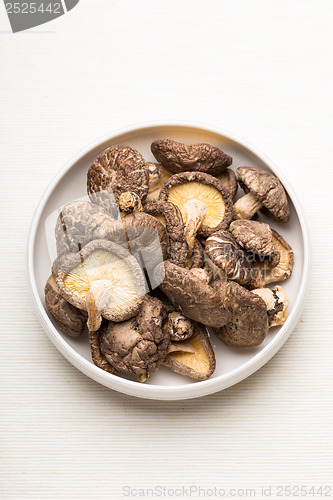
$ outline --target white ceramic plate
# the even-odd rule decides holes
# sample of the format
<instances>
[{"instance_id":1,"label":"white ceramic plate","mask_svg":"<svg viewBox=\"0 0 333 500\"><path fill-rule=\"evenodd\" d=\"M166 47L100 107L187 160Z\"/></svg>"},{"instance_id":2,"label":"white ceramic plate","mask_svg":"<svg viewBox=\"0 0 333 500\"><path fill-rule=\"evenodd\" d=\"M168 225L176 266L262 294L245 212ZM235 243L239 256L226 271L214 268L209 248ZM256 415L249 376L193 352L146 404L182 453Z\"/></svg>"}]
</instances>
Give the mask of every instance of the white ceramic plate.
<instances>
[{"instance_id":1,"label":"white ceramic plate","mask_svg":"<svg viewBox=\"0 0 333 500\"><path fill-rule=\"evenodd\" d=\"M154 123L120 130L104 138L84 149L66 165L53 181L41 201L34 217L30 235L28 251L28 267L31 290L38 315L50 339L60 352L79 370L96 381L110 388L133 396L161 400L175 400L193 398L217 392L239 382L253 373L265 364L283 345L291 333L301 313L307 287L309 272L309 242L303 214L294 192L283 174L267 158L243 141L223 131L191 124ZM150 150L151 141L162 138L168 138L187 143L207 142L221 148L233 157L233 170L242 165L253 166L272 171L281 179L289 196L291 209L291 219L287 226L268 221L286 240L294 250L295 256L294 270L291 278L283 283L290 302L287 322L281 327L271 329L263 344L259 347L247 350L229 348L211 334L211 340L216 354L217 364L215 373L209 380L198 382L176 374L163 366L143 384L107 373L94 365L91 360L88 340L86 336L76 339L68 337L60 332L45 308L44 297L44 287L51 270L51 265L56 256L56 249L54 233L55 222L59 212L66 203L86 196L86 179L88 168L99 153L112 144L128 145L139 150L147 160L154 160ZM265 221L265 217L261 215L260 220Z\"/></svg>"}]
</instances>

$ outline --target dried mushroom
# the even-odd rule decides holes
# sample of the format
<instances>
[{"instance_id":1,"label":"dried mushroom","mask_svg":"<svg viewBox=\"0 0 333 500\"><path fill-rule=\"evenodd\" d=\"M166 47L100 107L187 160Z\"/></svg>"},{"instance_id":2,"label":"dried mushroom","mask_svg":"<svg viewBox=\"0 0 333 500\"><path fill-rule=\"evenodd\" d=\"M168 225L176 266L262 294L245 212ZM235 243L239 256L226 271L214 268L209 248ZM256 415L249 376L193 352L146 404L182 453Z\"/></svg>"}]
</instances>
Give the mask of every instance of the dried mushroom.
<instances>
[{"instance_id":1,"label":"dried mushroom","mask_svg":"<svg viewBox=\"0 0 333 500\"><path fill-rule=\"evenodd\" d=\"M195 326L194 333L189 339L178 342L171 342L168 354L162 363L167 366L175 372L182 375L188 376L197 380L207 380L213 373L216 366L215 354L207 334L203 325L197 324Z\"/></svg>"},{"instance_id":2,"label":"dried mushroom","mask_svg":"<svg viewBox=\"0 0 333 500\"><path fill-rule=\"evenodd\" d=\"M269 257L268 263L274 268L280 262L280 252L275 247L273 241L273 236L272 231L269 225L261 222L249 220L236 220L231 223L229 230L239 245L249 252L251 252L261 257Z\"/></svg>"},{"instance_id":3,"label":"dried mushroom","mask_svg":"<svg viewBox=\"0 0 333 500\"><path fill-rule=\"evenodd\" d=\"M267 310L265 301L259 296L247 290L235 282L227 282L220 280L213 283L213 287L216 291L223 302L224 306L228 309L232 316L231 320L225 325L217 329L213 329L218 338L228 345L236 347L254 347L260 345L267 335L269 326Z\"/></svg>"},{"instance_id":4,"label":"dried mushroom","mask_svg":"<svg viewBox=\"0 0 333 500\"><path fill-rule=\"evenodd\" d=\"M200 144L188 145L168 139L154 141L151 145L151 150L154 156L165 168L171 172L176 173L188 171L196 171L208 173L212 175L218 175L228 167L232 162L232 158L217 147L204 143Z\"/></svg>"},{"instance_id":5,"label":"dried mushroom","mask_svg":"<svg viewBox=\"0 0 333 500\"><path fill-rule=\"evenodd\" d=\"M97 158L89 169L87 179L87 192L92 202L103 207L108 212L117 218L118 214L117 205L120 195L126 192L135 193L143 203L147 197L149 186L149 170L146 162L141 154L133 148L115 145L108 148L100 155Z\"/></svg>"},{"instance_id":6,"label":"dried mushroom","mask_svg":"<svg viewBox=\"0 0 333 500\"><path fill-rule=\"evenodd\" d=\"M94 364L98 367L107 372L112 374L116 371L112 365L108 362L104 355L101 351L100 346L100 339L104 331L106 331L108 323L105 319L101 325L99 329L95 331L89 331L89 340L91 351L91 357Z\"/></svg>"},{"instance_id":7,"label":"dried mushroom","mask_svg":"<svg viewBox=\"0 0 333 500\"><path fill-rule=\"evenodd\" d=\"M290 220L290 211L287 197L284 189L278 178L273 174L267 171L252 167L239 167L237 170L239 184L247 194L238 200L234 205L234 219L251 219L254 214L260 209L266 214L279 222L286 223Z\"/></svg>"},{"instance_id":8,"label":"dried mushroom","mask_svg":"<svg viewBox=\"0 0 333 500\"><path fill-rule=\"evenodd\" d=\"M275 286L272 290L268 288L263 288L252 290L252 293L256 294L263 298L266 304L269 322L269 327L280 326L284 324L286 320L287 316L287 310L289 303L287 295L283 288L279 286Z\"/></svg>"},{"instance_id":9,"label":"dried mushroom","mask_svg":"<svg viewBox=\"0 0 333 500\"><path fill-rule=\"evenodd\" d=\"M229 312L224 306L222 301L214 289L208 284L209 278L203 269L194 269L188 270L166 261L156 269L156 279L161 282L160 288L176 308L180 310L184 315L193 320L211 326L219 327L225 324L230 320L231 316Z\"/></svg>"},{"instance_id":10,"label":"dried mushroom","mask_svg":"<svg viewBox=\"0 0 333 500\"><path fill-rule=\"evenodd\" d=\"M282 237L279 233L272 229L273 243L276 251L280 253L280 259L278 265L272 267L266 259L262 260L257 260L253 265L253 278L249 285L251 289L256 288L262 288L266 285L274 282L283 281L289 278L292 272L294 260L294 254L291 247Z\"/></svg>"},{"instance_id":11,"label":"dried mushroom","mask_svg":"<svg viewBox=\"0 0 333 500\"><path fill-rule=\"evenodd\" d=\"M203 246L197 238L196 238L194 242L193 250L191 258L188 260L187 267L190 269L197 268L201 268L204 266L205 260L205 251Z\"/></svg>"},{"instance_id":12,"label":"dried mushroom","mask_svg":"<svg viewBox=\"0 0 333 500\"><path fill-rule=\"evenodd\" d=\"M69 304L61 295L57 287L54 277L51 274L46 284L44 292L45 294L45 303L47 308L55 320L58 326L62 332L72 337L78 337L84 332L87 320L87 313Z\"/></svg>"},{"instance_id":13,"label":"dried mushroom","mask_svg":"<svg viewBox=\"0 0 333 500\"><path fill-rule=\"evenodd\" d=\"M163 166L155 163L147 163L150 171L154 168L150 165L154 165L156 170L158 166L159 174L159 179L157 183L156 176L150 173L149 180L149 189L146 201L153 201L158 199L160 192L160 190L166 181L173 175L172 172L167 171Z\"/></svg>"},{"instance_id":14,"label":"dried mushroom","mask_svg":"<svg viewBox=\"0 0 333 500\"><path fill-rule=\"evenodd\" d=\"M183 220L179 208L172 203L165 201L155 200L146 202L144 206L144 211L158 219L165 227L167 232L169 244L168 251L168 257L170 261L180 266L184 266L187 264L189 253L188 245L185 238Z\"/></svg>"},{"instance_id":15,"label":"dried mushroom","mask_svg":"<svg viewBox=\"0 0 333 500\"><path fill-rule=\"evenodd\" d=\"M120 230L119 224L106 213L103 208L86 201L72 201L64 206L58 217L56 224L55 232L58 255L67 252L77 252L89 242L95 239L103 239L112 236L112 240L122 245L126 240L124 231Z\"/></svg>"},{"instance_id":16,"label":"dried mushroom","mask_svg":"<svg viewBox=\"0 0 333 500\"><path fill-rule=\"evenodd\" d=\"M149 178L149 186L148 193L154 192L160 186L163 184L162 180L162 176L161 167L158 163L148 162L147 162Z\"/></svg>"},{"instance_id":17,"label":"dried mushroom","mask_svg":"<svg viewBox=\"0 0 333 500\"><path fill-rule=\"evenodd\" d=\"M206 237L220 229L226 229L232 220L232 200L228 190L223 185L219 180L212 176L201 172L183 172L172 176L165 184L160 193L160 200L174 203L181 211L185 226L185 232L187 243L192 254L196 234Z\"/></svg>"},{"instance_id":18,"label":"dried mushroom","mask_svg":"<svg viewBox=\"0 0 333 500\"><path fill-rule=\"evenodd\" d=\"M103 332L100 338L100 350L110 364L118 371L123 373L135 375L138 381L143 382L149 377L151 373L157 369L162 360L166 357L170 343L170 335L166 332L162 330L162 323L166 316L165 307L159 299L146 295L141 309L136 317L124 322L120 323L109 322L107 330Z\"/></svg>"},{"instance_id":19,"label":"dried mushroom","mask_svg":"<svg viewBox=\"0 0 333 500\"><path fill-rule=\"evenodd\" d=\"M252 265L250 260L246 254L228 231L221 230L206 239L206 252L209 258L217 267L223 271L223 277L236 281L240 284L245 284L251 281L252 275Z\"/></svg>"},{"instance_id":20,"label":"dried mushroom","mask_svg":"<svg viewBox=\"0 0 333 500\"><path fill-rule=\"evenodd\" d=\"M181 313L174 310L169 312L167 317L163 325L163 329L170 337L171 341L176 342L188 339L193 335L195 323Z\"/></svg>"},{"instance_id":21,"label":"dried mushroom","mask_svg":"<svg viewBox=\"0 0 333 500\"><path fill-rule=\"evenodd\" d=\"M134 211L142 211L142 204L141 199L137 193L133 192L123 192L119 197L118 205L121 212L128 213L130 213Z\"/></svg>"},{"instance_id":22,"label":"dried mushroom","mask_svg":"<svg viewBox=\"0 0 333 500\"><path fill-rule=\"evenodd\" d=\"M234 198L238 190L238 185L236 176L233 170L228 168L226 170L217 176L217 177L229 191L232 198Z\"/></svg>"},{"instance_id":23,"label":"dried mushroom","mask_svg":"<svg viewBox=\"0 0 333 500\"><path fill-rule=\"evenodd\" d=\"M88 312L88 328L92 331L98 330L101 324L102 317L114 321L123 321L135 315L141 306L145 292L145 283L142 271L137 261L120 246L105 240L94 240L86 245L80 252L63 254L54 262L53 271L58 288L63 297L74 306Z\"/></svg>"}]
</instances>

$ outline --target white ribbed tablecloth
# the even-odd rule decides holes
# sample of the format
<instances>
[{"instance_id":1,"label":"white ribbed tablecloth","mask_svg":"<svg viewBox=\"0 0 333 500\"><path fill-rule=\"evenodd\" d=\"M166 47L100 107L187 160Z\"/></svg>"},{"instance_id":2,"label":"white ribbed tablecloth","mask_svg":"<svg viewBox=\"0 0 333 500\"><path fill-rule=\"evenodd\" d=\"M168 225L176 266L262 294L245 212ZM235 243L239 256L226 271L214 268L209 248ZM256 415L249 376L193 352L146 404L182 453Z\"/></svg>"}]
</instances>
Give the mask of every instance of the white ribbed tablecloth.
<instances>
[{"instance_id":1,"label":"white ribbed tablecloth","mask_svg":"<svg viewBox=\"0 0 333 500\"><path fill-rule=\"evenodd\" d=\"M51 23L23 33L11 34L4 6L0 4L1 230L1 317L0 495L1 499L66 500L141 498L215 498L287 498L289 485L294 487L289 498L296 498L297 488L306 485L305 497L319 499L327 492L333 497L333 417L332 388L333 360L332 228L333 190L332 162L333 152L333 2L329 0L205 0L81 0L75 9ZM293 334L278 354L260 371L236 386L212 396L184 402L158 402L135 399L98 385L71 366L52 345L39 323L30 300L26 274L26 247L29 228L37 203L55 174L74 153L91 141L119 127L138 122L164 120L203 122L232 131L257 146L276 162L293 185L304 208L312 240L313 268L305 310ZM311 497L311 486L318 488Z\"/></svg>"}]
</instances>

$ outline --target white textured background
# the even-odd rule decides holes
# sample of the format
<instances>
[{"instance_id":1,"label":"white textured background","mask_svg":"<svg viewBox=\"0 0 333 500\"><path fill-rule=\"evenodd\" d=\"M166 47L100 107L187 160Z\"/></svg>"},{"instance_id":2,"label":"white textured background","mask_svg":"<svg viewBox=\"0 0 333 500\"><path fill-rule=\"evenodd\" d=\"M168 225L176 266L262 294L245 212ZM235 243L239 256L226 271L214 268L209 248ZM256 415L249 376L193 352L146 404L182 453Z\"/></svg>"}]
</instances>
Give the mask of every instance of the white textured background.
<instances>
[{"instance_id":1,"label":"white textured background","mask_svg":"<svg viewBox=\"0 0 333 500\"><path fill-rule=\"evenodd\" d=\"M333 409L332 244L333 72L333 0L165 0L82 0L73 11L51 23L24 33L12 35L2 3L0 7L0 46L1 255L0 265L1 289L1 458L0 497L4 499L121 499L123 486L140 487L196 485L215 487L256 487L256 498L261 498L261 485L333 484ZM278 164L295 188L307 215L313 247L313 271L305 312L285 346L264 368L242 383L223 392L198 400L170 403L139 400L113 392L88 379L71 366L49 342L32 309L26 278L26 242L35 207L48 184L64 163L85 144L115 129L136 122L167 119L200 121L232 131L260 148Z\"/></svg>"}]
</instances>

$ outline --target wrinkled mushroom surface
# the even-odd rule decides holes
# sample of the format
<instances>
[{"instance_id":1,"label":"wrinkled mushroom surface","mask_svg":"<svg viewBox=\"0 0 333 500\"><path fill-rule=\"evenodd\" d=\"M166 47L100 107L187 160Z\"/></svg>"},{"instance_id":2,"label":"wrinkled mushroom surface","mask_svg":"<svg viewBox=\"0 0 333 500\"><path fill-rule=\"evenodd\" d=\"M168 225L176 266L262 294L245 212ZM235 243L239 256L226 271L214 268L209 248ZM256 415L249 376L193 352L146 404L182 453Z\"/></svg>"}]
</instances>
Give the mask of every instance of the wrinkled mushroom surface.
<instances>
[{"instance_id":1,"label":"wrinkled mushroom surface","mask_svg":"<svg viewBox=\"0 0 333 500\"><path fill-rule=\"evenodd\" d=\"M126 192L136 193L143 202L148 194L149 184L149 172L147 164L141 154L133 148L117 145L113 145L105 150L102 154L97 157L93 164L89 169L87 179L87 192L92 202L101 206L116 218L117 216L117 205L120 195Z\"/></svg>"},{"instance_id":2,"label":"wrinkled mushroom surface","mask_svg":"<svg viewBox=\"0 0 333 500\"><path fill-rule=\"evenodd\" d=\"M151 150L154 156L165 168L171 172L176 173L188 171L196 171L205 172L213 175L217 175L227 168L232 162L232 158L217 147L204 143L198 144L188 145L168 139L154 141L151 146Z\"/></svg>"},{"instance_id":3,"label":"wrinkled mushroom surface","mask_svg":"<svg viewBox=\"0 0 333 500\"><path fill-rule=\"evenodd\" d=\"M252 167L238 167L237 171L239 183L247 194L238 200L234 205L234 219L251 219L257 210L262 209L263 213L282 223L287 223L290 218L290 212L288 200L284 189L278 178L273 174L267 171Z\"/></svg>"},{"instance_id":4,"label":"wrinkled mushroom surface","mask_svg":"<svg viewBox=\"0 0 333 500\"><path fill-rule=\"evenodd\" d=\"M241 284L246 284L252 279L252 265L249 258L229 232L224 230L220 230L206 239L206 252L210 260L219 268L223 270L224 274L228 279L236 281Z\"/></svg>"},{"instance_id":5,"label":"wrinkled mushroom surface","mask_svg":"<svg viewBox=\"0 0 333 500\"><path fill-rule=\"evenodd\" d=\"M217 179L211 175L200 172L183 172L172 176L165 184L160 193L160 200L174 203L181 211L185 226L185 233L187 242L191 253L193 249L194 241L197 233L202 236L206 237L218 230L227 228L231 221L232 217L232 200L228 189Z\"/></svg>"},{"instance_id":6,"label":"wrinkled mushroom surface","mask_svg":"<svg viewBox=\"0 0 333 500\"><path fill-rule=\"evenodd\" d=\"M231 223L229 229L232 235L240 246L247 251L260 256L261 257L270 257L269 262L273 268L279 263L280 257L280 252L275 247L273 241L273 234L269 225L261 222L249 220L236 220Z\"/></svg>"},{"instance_id":7,"label":"wrinkled mushroom surface","mask_svg":"<svg viewBox=\"0 0 333 500\"><path fill-rule=\"evenodd\" d=\"M188 376L196 380L206 380L212 375L215 369L216 365L215 355L207 333L204 326L196 323L194 333L189 339L178 342L171 342L168 354L162 363L167 366L175 372L182 375Z\"/></svg>"},{"instance_id":8,"label":"wrinkled mushroom surface","mask_svg":"<svg viewBox=\"0 0 333 500\"><path fill-rule=\"evenodd\" d=\"M266 337L269 328L267 311L265 301L258 295L256 295L234 282L226 282L221 280L213 283L213 287L216 291L223 302L224 306L230 311L232 317L230 322L218 329L213 329L218 338L228 345L236 347L254 347L260 345Z\"/></svg>"},{"instance_id":9,"label":"wrinkled mushroom surface","mask_svg":"<svg viewBox=\"0 0 333 500\"><path fill-rule=\"evenodd\" d=\"M65 299L73 305L88 312L88 329L95 332L100 326L102 317L114 321L123 321L135 315L141 306L145 292L145 283L142 271L135 258L118 245L106 240L94 240L86 245L80 252L63 254L53 263L53 273L60 292Z\"/></svg>"},{"instance_id":10,"label":"wrinkled mushroom surface","mask_svg":"<svg viewBox=\"0 0 333 500\"><path fill-rule=\"evenodd\" d=\"M158 266L156 270L157 277L161 282L160 288L176 308L180 310L184 315L193 320L209 326L219 327L227 323L230 319L231 315L216 292L208 283L204 275L205 273L203 269L198 269L188 270L175 265L167 261L162 265ZM159 274L164 275L163 280L158 277ZM199 272L203 273L202 277L197 274Z\"/></svg>"},{"instance_id":11,"label":"wrinkled mushroom surface","mask_svg":"<svg viewBox=\"0 0 333 500\"><path fill-rule=\"evenodd\" d=\"M44 289L45 297L45 303L48 310L51 314L62 332L72 337L78 337L84 332L87 320L87 313L75 307L67 302L62 296L59 291L53 276L51 275L48 280Z\"/></svg>"},{"instance_id":12,"label":"wrinkled mushroom surface","mask_svg":"<svg viewBox=\"0 0 333 500\"><path fill-rule=\"evenodd\" d=\"M119 224L101 207L86 201L77 200L66 204L61 211L57 219L55 232L58 255L67 252L77 252L89 242L95 239L102 239L106 238L106 233L112 234L113 241L122 244L125 240L125 234L120 229Z\"/></svg>"},{"instance_id":13,"label":"wrinkled mushroom surface","mask_svg":"<svg viewBox=\"0 0 333 500\"><path fill-rule=\"evenodd\" d=\"M270 263L266 259L262 260L257 260L253 265L253 278L249 284L251 289L258 288L262 288L266 285L274 282L283 281L289 278L292 272L294 260L294 254L290 246L279 233L272 229L273 243L276 251L280 253L280 258L279 262L275 267L271 267Z\"/></svg>"},{"instance_id":14,"label":"wrinkled mushroom surface","mask_svg":"<svg viewBox=\"0 0 333 500\"><path fill-rule=\"evenodd\" d=\"M157 369L161 361L166 357L170 342L170 335L166 332L162 330L162 323L166 316L165 308L161 301L156 298L147 295L144 300L141 310L136 317L121 323L110 322L106 331L102 333L100 340L100 348L107 361L119 372L135 375L138 381L143 382L148 378L151 373Z\"/></svg>"}]
</instances>

